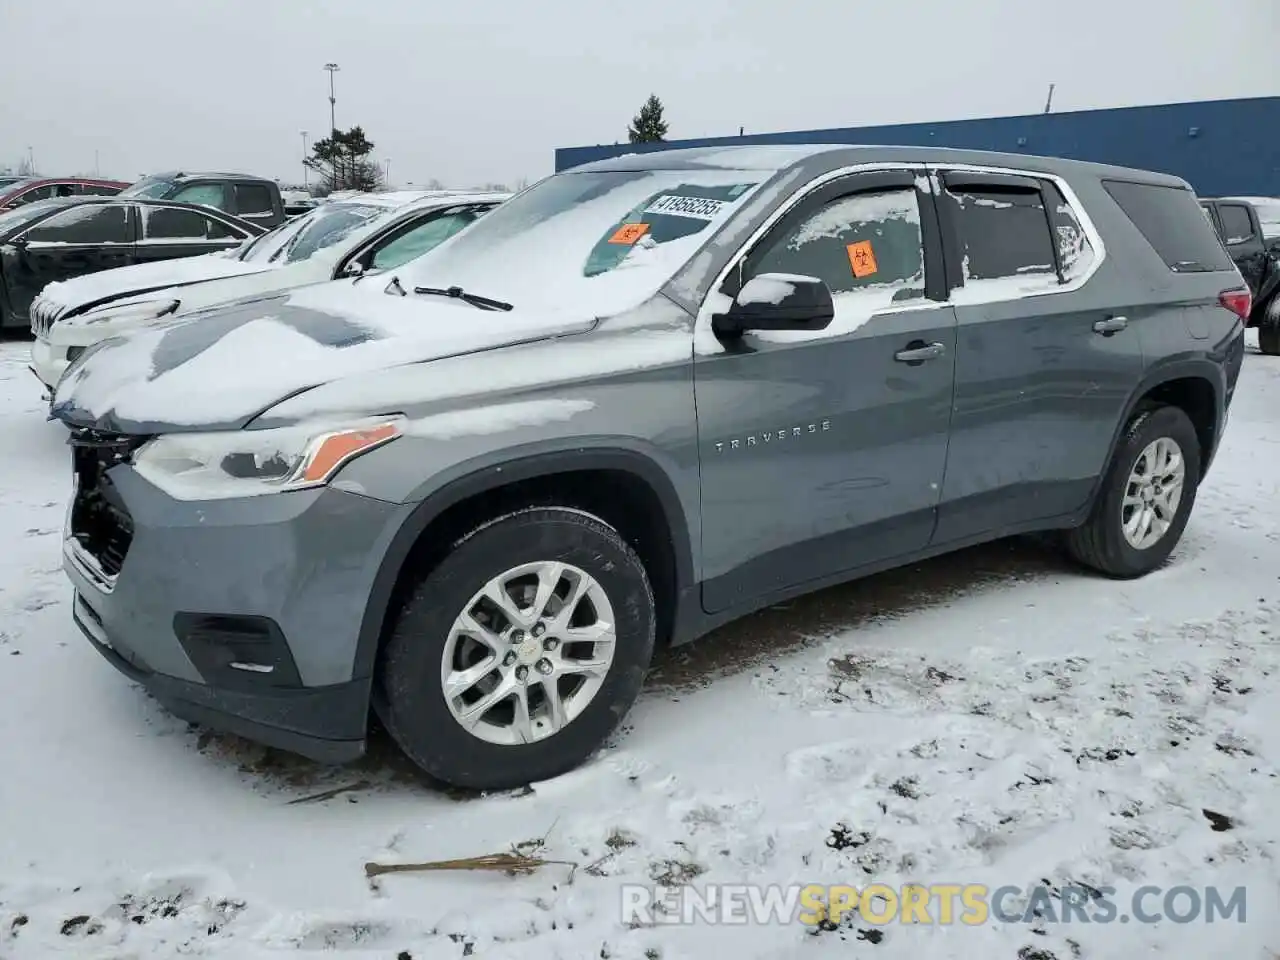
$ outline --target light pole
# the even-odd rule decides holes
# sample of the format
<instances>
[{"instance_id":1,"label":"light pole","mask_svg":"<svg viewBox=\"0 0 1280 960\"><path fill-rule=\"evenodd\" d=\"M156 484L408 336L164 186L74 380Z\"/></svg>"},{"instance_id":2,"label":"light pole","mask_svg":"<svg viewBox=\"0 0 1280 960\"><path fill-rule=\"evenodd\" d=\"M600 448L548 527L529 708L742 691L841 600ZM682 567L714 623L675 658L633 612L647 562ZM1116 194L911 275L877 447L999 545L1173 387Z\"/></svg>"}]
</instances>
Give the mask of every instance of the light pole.
<instances>
[{"instance_id":1,"label":"light pole","mask_svg":"<svg viewBox=\"0 0 1280 960\"><path fill-rule=\"evenodd\" d=\"M309 169L307 162L308 146L308 131L303 130L301 133L303 148L304 189L309 189L308 175Z\"/></svg>"},{"instance_id":2,"label":"light pole","mask_svg":"<svg viewBox=\"0 0 1280 960\"><path fill-rule=\"evenodd\" d=\"M391 159L387 158L385 166L386 166L385 177L386 182L388 187L390 186L390 175Z\"/></svg>"},{"instance_id":3,"label":"light pole","mask_svg":"<svg viewBox=\"0 0 1280 960\"><path fill-rule=\"evenodd\" d=\"M334 80L334 74L340 70L340 66L336 63L331 62L325 64L323 69L329 73L330 94L329 99L331 111L331 133L336 131L336 102Z\"/></svg>"}]
</instances>

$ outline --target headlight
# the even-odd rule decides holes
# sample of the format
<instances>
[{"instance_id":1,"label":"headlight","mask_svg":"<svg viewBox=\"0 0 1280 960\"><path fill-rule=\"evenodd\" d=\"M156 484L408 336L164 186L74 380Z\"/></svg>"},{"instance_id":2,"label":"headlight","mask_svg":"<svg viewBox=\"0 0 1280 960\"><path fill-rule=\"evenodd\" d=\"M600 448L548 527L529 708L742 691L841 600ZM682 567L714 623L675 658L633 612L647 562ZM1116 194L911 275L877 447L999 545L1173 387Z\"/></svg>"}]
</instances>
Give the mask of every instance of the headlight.
<instances>
[{"instance_id":1,"label":"headlight","mask_svg":"<svg viewBox=\"0 0 1280 960\"><path fill-rule=\"evenodd\" d=\"M401 418L381 418L340 425L309 425L275 429L163 435L143 445L134 456L134 469L144 478L173 497L182 500L204 500L243 497L324 485L349 461L391 441L401 434Z\"/></svg>"},{"instance_id":2,"label":"headlight","mask_svg":"<svg viewBox=\"0 0 1280 960\"><path fill-rule=\"evenodd\" d=\"M108 304L89 311L75 318L77 322L84 324L94 324L106 321L132 323L143 322L160 318L175 312L180 305L180 301L173 299L163 299L118 305Z\"/></svg>"}]
</instances>

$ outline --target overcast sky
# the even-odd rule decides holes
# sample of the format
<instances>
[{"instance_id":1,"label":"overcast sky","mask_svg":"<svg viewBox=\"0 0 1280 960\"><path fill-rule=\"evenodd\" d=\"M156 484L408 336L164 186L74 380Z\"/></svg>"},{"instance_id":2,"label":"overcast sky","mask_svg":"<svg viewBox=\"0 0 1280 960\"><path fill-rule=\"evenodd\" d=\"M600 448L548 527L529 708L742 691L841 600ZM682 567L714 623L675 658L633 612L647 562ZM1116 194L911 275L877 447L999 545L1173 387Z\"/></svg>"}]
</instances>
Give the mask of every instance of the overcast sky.
<instances>
[{"instance_id":1,"label":"overcast sky","mask_svg":"<svg viewBox=\"0 0 1280 960\"><path fill-rule=\"evenodd\" d=\"M30 146L41 173L92 172L96 150L102 174L128 179L164 169L233 169L300 181L303 130L324 135L329 121L327 61L337 61L337 126L362 125L397 184L438 178L451 187L534 179L552 172L554 147L625 141L627 123L651 91L663 98L673 138L872 124L1039 112L1050 80L1058 82L1054 110L1280 94L1280 2L1274 0L918 0L912 4L840 0L473 0L105 0L0 0L0 166L18 162Z\"/></svg>"}]
</instances>

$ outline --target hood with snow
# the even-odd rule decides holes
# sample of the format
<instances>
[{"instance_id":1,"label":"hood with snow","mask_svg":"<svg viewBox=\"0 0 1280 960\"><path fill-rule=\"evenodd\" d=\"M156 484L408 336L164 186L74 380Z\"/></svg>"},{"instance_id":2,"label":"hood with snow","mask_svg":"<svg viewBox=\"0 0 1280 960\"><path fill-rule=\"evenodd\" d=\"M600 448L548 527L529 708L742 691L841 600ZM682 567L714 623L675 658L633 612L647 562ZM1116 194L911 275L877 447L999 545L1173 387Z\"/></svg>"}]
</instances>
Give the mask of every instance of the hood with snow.
<instances>
[{"instance_id":1,"label":"hood with snow","mask_svg":"<svg viewBox=\"0 0 1280 960\"><path fill-rule=\"evenodd\" d=\"M521 343L586 332L596 324L594 316L476 309L454 300L385 294L381 287L343 280L320 284L281 295L212 309L98 343L69 368L55 390L50 415L70 425L130 434L242 429L283 401L341 378Z\"/></svg>"},{"instance_id":2,"label":"hood with snow","mask_svg":"<svg viewBox=\"0 0 1280 960\"><path fill-rule=\"evenodd\" d=\"M48 284L40 294L40 299L56 308L59 314L90 307L141 294L231 277L258 273L273 268L273 264L240 260L220 253L126 266L88 274L72 279Z\"/></svg>"}]
</instances>

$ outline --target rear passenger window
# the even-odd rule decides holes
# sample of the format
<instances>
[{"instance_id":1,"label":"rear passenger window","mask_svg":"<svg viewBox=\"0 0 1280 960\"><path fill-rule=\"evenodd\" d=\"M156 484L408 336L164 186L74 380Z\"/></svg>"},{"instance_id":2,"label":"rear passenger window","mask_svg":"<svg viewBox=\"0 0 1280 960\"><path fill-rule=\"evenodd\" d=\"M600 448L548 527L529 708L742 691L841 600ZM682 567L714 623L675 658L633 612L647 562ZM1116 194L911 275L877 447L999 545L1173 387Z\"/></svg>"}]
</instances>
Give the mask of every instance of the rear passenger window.
<instances>
[{"instance_id":1,"label":"rear passenger window","mask_svg":"<svg viewBox=\"0 0 1280 960\"><path fill-rule=\"evenodd\" d=\"M1169 268L1176 272L1208 272L1233 270L1234 266L1220 239L1209 226L1194 195L1185 188L1165 185L1113 180L1103 180L1102 185Z\"/></svg>"},{"instance_id":2,"label":"rear passenger window","mask_svg":"<svg viewBox=\"0 0 1280 960\"><path fill-rule=\"evenodd\" d=\"M1248 242L1253 238L1253 227L1248 211L1245 207L1234 204L1219 204L1219 213L1222 223L1224 239L1227 244L1236 244Z\"/></svg>"},{"instance_id":3,"label":"rear passenger window","mask_svg":"<svg viewBox=\"0 0 1280 960\"><path fill-rule=\"evenodd\" d=\"M1055 242L1040 192L1025 190L993 190L947 191L956 202L956 219L965 281L1026 277L1047 277L1057 283Z\"/></svg>"},{"instance_id":4,"label":"rear passenger window","mask_svg":"<svg viewBox=\"0 0 1280 960\"><path fill-rule=\"evenodd\" d=\"M144 236L145 240L168 241L190 240L197 241L226 239L231 236L230 231L222 224L193 210L166 207L144 208Z\"/></svg>"},{"instance_id":5,"label":"rear passenger window","mask_svg":"<svg viewBox=\"0 0 1280 960\"><path fill-rule=\"evenodd\" d=\"M258 184L243 184L236 187L238 212L243 215L251 215L269 213L273 211L272 193L266 186Z\"/></svg>"}]
</instances>

